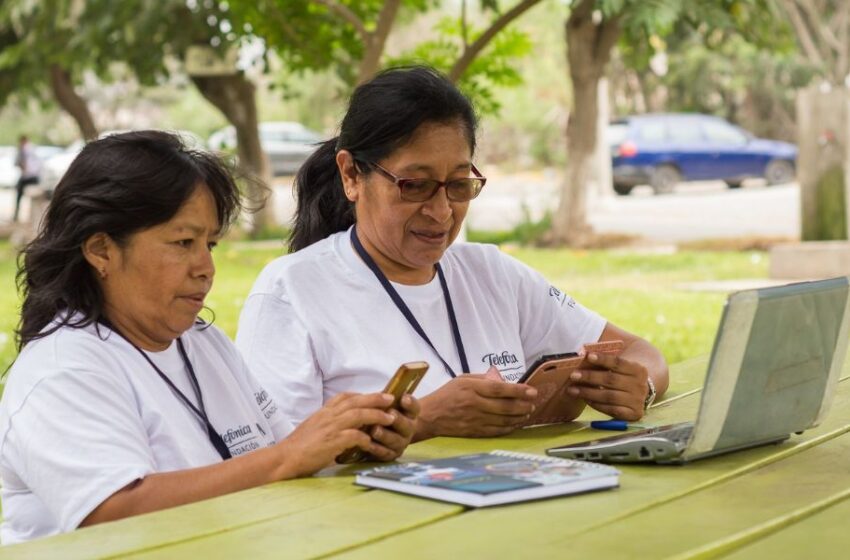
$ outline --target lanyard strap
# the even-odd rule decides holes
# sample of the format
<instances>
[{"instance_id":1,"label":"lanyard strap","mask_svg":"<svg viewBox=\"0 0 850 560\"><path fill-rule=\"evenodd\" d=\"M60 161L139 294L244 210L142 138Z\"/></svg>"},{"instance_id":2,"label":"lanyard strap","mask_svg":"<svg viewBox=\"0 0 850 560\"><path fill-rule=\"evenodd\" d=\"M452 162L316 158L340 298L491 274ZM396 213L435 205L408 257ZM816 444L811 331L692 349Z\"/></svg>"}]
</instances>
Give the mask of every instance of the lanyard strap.
<instances>
[{"instance_id":1,"label":"lanyard strap","mask_svg":"<svg viewBox=\"0 0 850 560\"><path fill-rule=\"evenodd\" d=\"M199 406L195 406L177 386L166 376L145 351L132 342L109 322L102 318L100 322L109 328L136 349L155 371L159 376L172 390L183 403L199 418L206 429L209 440L223 460L232 458L229 448L211 423L206 412L203 400L202 392L193 367L180 337L177 338L178 351L188 372L195 393L197 397Z\"/></svg>"},{"instance_id":2,"label":"lanyard strap","mask_svg":"<svg viewBox=\"0 0 850 560\"><path fill-rule=\"evenodd\" d=\"M452 377L456 377L455 372L437 350L409 308L388 279L365 249L356 234L356 225L351 228L351 243L360 257L375 275L396 306L419 336L428 344L443 364L448 374ZM454 340L463 370L462 374L470 372L456 316L444 274L439 262L435 266L445 300Z\"/></svg>"}]
</instances>

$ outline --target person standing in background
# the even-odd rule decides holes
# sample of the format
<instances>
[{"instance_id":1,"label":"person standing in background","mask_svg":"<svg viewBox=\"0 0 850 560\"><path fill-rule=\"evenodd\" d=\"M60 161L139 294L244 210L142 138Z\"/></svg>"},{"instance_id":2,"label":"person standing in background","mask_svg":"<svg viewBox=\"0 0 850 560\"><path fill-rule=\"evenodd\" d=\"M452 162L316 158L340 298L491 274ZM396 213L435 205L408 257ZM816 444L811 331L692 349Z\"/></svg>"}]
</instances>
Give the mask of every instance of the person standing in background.
<instances>
[{"instance_id":1,"label":"person standing in background","mask_svg":"<svg viewBox=\"0 0 850 560\"><path fill-rule=\"evenodd\" d=\"M41 167L41 163L35 152L35 148L26 135L21 135L19 139L19 147L15 163L21 170L21 174L16 186L16 200L14 213L12 221L16 223L19 213L21 200L25 189L28 185L33 185L38 184Z\"/></svg>"}]
</instances>

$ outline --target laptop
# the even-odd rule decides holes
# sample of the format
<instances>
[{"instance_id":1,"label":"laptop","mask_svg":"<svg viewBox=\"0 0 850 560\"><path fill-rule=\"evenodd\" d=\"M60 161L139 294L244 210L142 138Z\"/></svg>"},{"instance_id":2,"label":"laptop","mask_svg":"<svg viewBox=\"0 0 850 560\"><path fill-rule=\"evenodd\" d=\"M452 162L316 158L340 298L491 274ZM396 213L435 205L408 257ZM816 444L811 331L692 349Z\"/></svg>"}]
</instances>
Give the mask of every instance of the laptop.
<instances>
[{"instance_id":1,"label":"laptop","mask_svg":"<svg viewBox=\"0 0 850 560\"><path fill-rule=\"evenodd\" d=\"M829 409L844 362L848 344L850 316L850 277L832 279L738 292L730 295L725 306L712 351L696 420L638 431L591 441L548 449L547 454L558 457L616 463L680 463L785 440L793 433L800 433L819 424Z\"/></svg>"}]
</instances>

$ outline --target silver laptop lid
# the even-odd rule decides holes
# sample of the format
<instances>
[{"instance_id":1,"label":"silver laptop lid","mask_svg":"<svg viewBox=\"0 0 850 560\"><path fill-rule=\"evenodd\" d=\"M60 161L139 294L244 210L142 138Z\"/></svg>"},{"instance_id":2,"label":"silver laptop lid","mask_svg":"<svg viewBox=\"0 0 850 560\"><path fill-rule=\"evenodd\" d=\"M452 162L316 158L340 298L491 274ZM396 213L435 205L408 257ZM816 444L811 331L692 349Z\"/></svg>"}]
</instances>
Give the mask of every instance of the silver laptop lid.
<instances>
[{"instance_id":1,"label":"silver laptop lid","mask_svg":"<svg viewBox=\"0 0 850 560\"><path fill-rule=\"evenodd\" d=\"M781 437L810 428L820 422L828 410L843 365L848 343L850 319L848 277L734 293L728 298L714 344L697 420L684 459L718 450L742 446L752 442Z\"/></svg>"}]
</instances>

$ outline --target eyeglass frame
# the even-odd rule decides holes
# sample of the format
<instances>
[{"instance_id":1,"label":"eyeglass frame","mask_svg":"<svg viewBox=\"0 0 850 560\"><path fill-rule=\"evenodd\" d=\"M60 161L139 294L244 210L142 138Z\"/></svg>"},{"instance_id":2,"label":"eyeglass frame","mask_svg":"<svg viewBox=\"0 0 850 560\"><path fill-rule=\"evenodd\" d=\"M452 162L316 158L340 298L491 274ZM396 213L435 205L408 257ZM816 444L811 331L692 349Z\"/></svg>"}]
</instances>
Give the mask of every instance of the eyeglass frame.
<instances>
[{"instance_id":1,"label":"eyeglass frame","mask_svg":"<svg viewBox=\"0 0 850 560\"><path fill-rule=\"evenodd\" d=\"M375 162L364 162L372 167L385 178L394 183L399 189L399 194L401 199L406 202L425 202L431 199L437 193L440 188L446 188L446 195L448 199L453 202L468 202L475 199L481 192L486 184L487 178L483 176L474 164L470 163L470 168L475 177L460 179L454 179L447 181L441 181L434 179L410 178L403 178L399 177ZM449 183L460 180L470 179L473 178L482 181L480 186L472 198L465 200L453 200L449 196L447 187ZM403 198L404 184L411 181L421 181L423 180L433 181L438 184L429 197L421 201L411 201Z\"/></svg>"}]
</instances>

